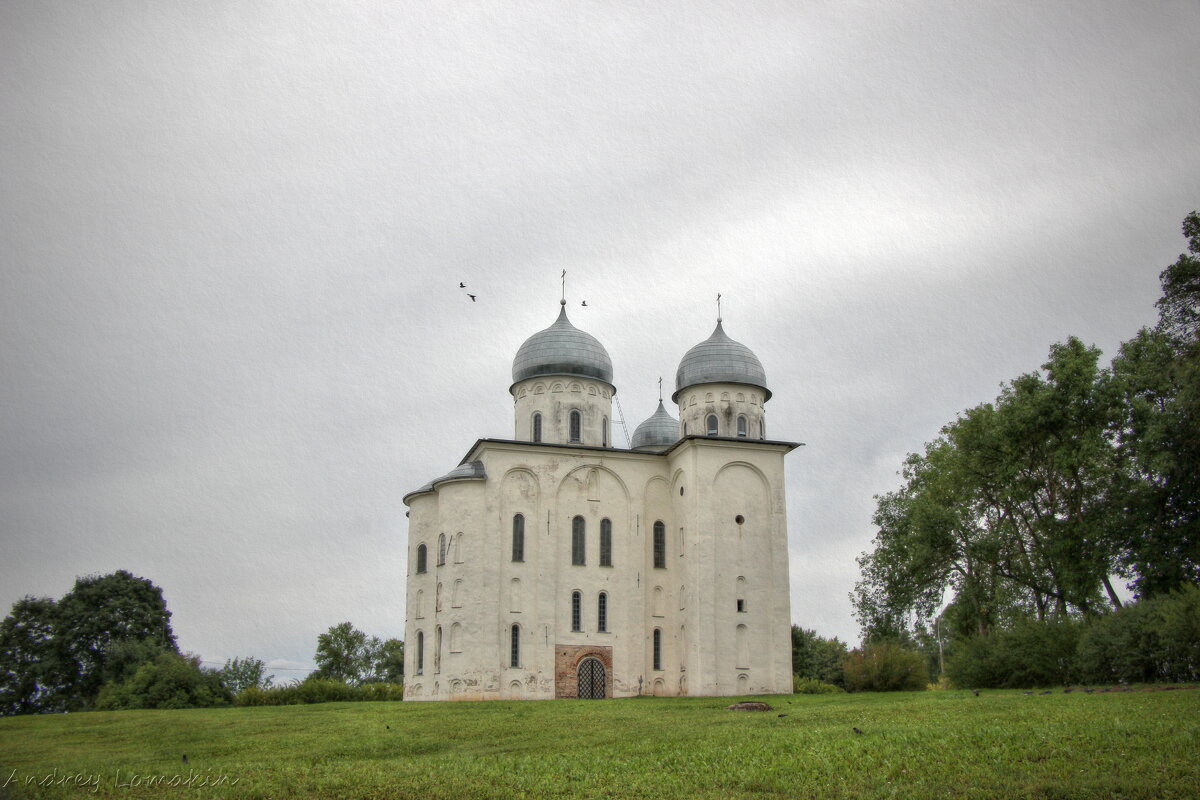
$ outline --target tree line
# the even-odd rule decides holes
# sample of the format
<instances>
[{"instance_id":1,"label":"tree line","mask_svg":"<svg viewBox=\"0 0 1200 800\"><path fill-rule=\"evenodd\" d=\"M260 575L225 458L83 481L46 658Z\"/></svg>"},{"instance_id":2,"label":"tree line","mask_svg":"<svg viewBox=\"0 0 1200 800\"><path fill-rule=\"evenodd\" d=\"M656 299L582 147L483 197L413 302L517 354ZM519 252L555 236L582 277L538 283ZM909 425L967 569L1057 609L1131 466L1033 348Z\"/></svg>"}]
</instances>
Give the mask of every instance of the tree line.
<instances>
[{"instance_id":1,"label":"tree line","mask_svg":"<svg viewBox=\"0 0 1200 800\"><path fill-rule=\"evenodd\" d=\"M1193 211L1182 223L1189 250L1161 272L1157 323L1124 342L1109 366L1101 366L1101 352L1074 337L1053 345L1042 368L1005 383L997 399L962 412L920 453L909 455L903 465L901 488L876 498L874 547L858 560L862 575L851 598L866 640L988 640L1032 620L1047 625L1064 620L1093 620L1125 606L1114 580L1123 581L1137 601L1166 598L1200 584L1200 257L1200 215Z\"/></svg>"},{"instance_id":2,"label":"tree line","mask_svg":"<svg viewBox=\"0 0 1200 800\"><path fill-rule=\"evenodd\" d=\"M122 570L108 575L80 577L63 598L26 597L16 602L0 625L0 715L65 712L98 709L211 707L235 704L274 704L369 699L402 699L403 642L397 639L380 640L355 629L348 621L319 634L314 659L318 668L303 681L276 686L263 661L254 657L228 659L222 668L203 667L199 655L180 653L162 590L150 581Z\"/></svg>"}]
</instances>

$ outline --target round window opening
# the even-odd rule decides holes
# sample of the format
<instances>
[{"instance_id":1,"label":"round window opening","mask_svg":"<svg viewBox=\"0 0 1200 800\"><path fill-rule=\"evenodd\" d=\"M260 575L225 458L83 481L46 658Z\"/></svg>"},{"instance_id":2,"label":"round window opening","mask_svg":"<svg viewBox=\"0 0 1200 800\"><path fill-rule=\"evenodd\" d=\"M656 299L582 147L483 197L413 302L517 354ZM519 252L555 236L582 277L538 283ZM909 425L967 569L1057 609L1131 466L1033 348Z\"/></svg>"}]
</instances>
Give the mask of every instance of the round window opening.
<instances>
[{"instance_id":1,"label":"round window opening","mask_svg":"<svg viewBox=\"0 0 1200 800\"><path fill-rule=\"evenodd\" d=\"M744 516L739 514L735 517L735 521L738 525L742 525L743 524L745 520Z\"/></svg>"}]
</instances>

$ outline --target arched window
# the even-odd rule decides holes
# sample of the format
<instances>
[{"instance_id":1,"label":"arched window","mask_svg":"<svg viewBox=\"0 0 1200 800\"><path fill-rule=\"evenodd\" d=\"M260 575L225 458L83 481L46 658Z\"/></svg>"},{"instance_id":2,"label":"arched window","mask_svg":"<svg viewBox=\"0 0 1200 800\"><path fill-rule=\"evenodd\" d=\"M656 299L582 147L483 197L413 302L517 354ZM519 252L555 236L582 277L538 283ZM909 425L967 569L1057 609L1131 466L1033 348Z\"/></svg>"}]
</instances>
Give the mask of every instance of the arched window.
<instances>
[{"instance_id":1,"label":"arched window","mask_svg":"<svg viewBox=\"0 0 1200 800\"><path fill-rule=\"evenodd\" d=\"M707 435L712 436L716 436L718 433L718 421L716 415L711 414L707 416L706 421Z\"/></svg>"},{"instance_id":2,"label":"arched window","mask_svg":"<svg viewBox=\"0 0 1200 800\"><path fill-rule=\"evenodd\" d=\"M585 522L583 516L575 516L572 521L572 565L585 565Z\"/></svg>"},{"instance_id":3,"label":"arched window","mask_svg":"<svg viewBox=\"0 0 1200 800\"><path fill-rule=\"evenodd\" d=\"M687 422L685 421L683 422L682 423L682 434L683 436L687 436L688 432L687 427Z\"/></svg>"},{"instance_id":4,"label":"arched window","mask_svg":"<svg viewBox=\"0 0 1200 800\"><path fill-rule=\"evenodd\" d=\"M522 514L517 514L513 517L512 538L512 555L511 560L515 562L523 562L524 558L524 518Z\"/></svg>"},{"instance_id":5,"label":"arched window","mask_svg":"<svg viewBox=\"0 0 1200 800\"><path fill-rule=\"evenodd\" d=\"M602 447L608 447L608 419L605 415L602 419Z\"/></svg>"},{"instance_id":6,"label":"arched window","mask_svg":"<svg viewBox=\"0 0 1200 800\"><path fill-rule=\"evenodd\" d=\"M418 590L415 597L414 608L414 618L422 618L423 616L422 610L423 602L423 590Z\"/></svg>"},{"instance_id":7,"label":"arched window","mask_svg":"<svg viewBox=\"0 0 1200 800\"><path fill-rule=\"evenodd\" d=\"M434 672L439 674L441 665L442 637L442 629L440 625L435 628L435 641L434 664Z\"/></svg>"},{"instance_id":8,"label":"arched window","mask_svg":"<svg viewBox=\"0 0 1200 800\"><path fill-rule=\"evenodd\" d=\"M416 674L419 675L423 674L424 640L423 632L418 632L417 635L416 662Z\"/></svg>"},{"instance_id":9,"label":"arched window","mask_svg":"<svg viewBox=\"0 0 1200 800\"><path fill-rule=\"evenodd\" d=\"M653 666L653 670L662 670L661 647L661 629L655 628L653 632L653 642L652 646Z\"/></svg>"},{"instance_id":10,"label":"arched window","mask_svg":"<svg viewBox=\"0 0 1200 800\"><path fill-rule=\"evenodd\" d=\"M447 543L445 533L439 535L439 548L438 553L437 566L441 566L445 564L447 548Z\"/></svg>"},{"instance_id":11,"label":"arched window","mask_svg":"<svg viewBox=\"0 0 1200 800\"><path fill-rule=\"evenodd\" d=\"M532 419L532 442L539 443L542 441L542 418L540 412L534 412Z\"/></svg>"},{"instance_id":12,"label":"arched window","mask_svg":"<svg viewBox=\"0 0 1200 800\"><path fill-rule=\"evenodd\" d=\"M760 420L759 431L760 434L759 439L765 439L765 420Z\"/></svg>"},{"instance_id":13,"label":"arched window","mask_svg":"<svg viewBox=\"0 0 1200 800\"><path fill-rule=\"evenodd\" d=\"M608 595L602 591L598 596L597 615L597 628L598 632L607 632Z\"/></svg>"},{"instance_id":14,"label":"arched window","mask_svg":"<svg viewBox=\"0 0 1200 800\"><path fill-rule=\"evenodd\" d=\"M423 543L418 546L416 556L416 573L421 574L427 572L427 546Z\"/></svg>"},{"instance_id":15,"label":"arched window","mask_svg":"<svg viewBox=\"0 0 1200 800\"><path fill-rule=\"evenodd\" d=\"M463 563L463 543L464 533L460 531L453 539L453 549L454 563L459 564Z\"/></svg>"},{"instance_id":16,"label":"arched window","mask_svg":"<svg viewBox=\"0 0 1200 800\"><path fill-rule=\"evenodd\" d=\"M600 549L599 562L600 566L612 567L612 524L610 520L606 518L601 521L600 528Z\"/></svg>"},{"instance_id":17,"label":"arched window","mask_svg":"<svg viewBox=\"0 0 1200 800\"><path fill-rule=\"evenodd\" d=\"M739 576L736 581L736 588L735 592L736 598L736 611L739 613L745 613L747 610L746 597L746 581L744 577Z\"/></svg>"},{"instance_id":18,"label":"arched window","mask_svg":"<svg viewBox=\"0 0 1200 800\"><path fill-rule=\"evenodd\" d=\"M571 410L569 417L569 441L574 443L581 442L581 426L582 420L581 413L577 410Z\"/></svg>"},{"instance_id":19,"label":"arched window","mask_svg":"<svg viewBox=\"0 0 1200 800\"><path fill-rule=\"evenodd\" d=\"M737 419L737 436L740 438L747 438L747 418L743 415L739 415Z\"/></svg>"},{"instance_id":20,"label":"arched window","mask_svg":"<svg viewBox=\"0 0 1200 800\"><path fill-rule=\"evenodd\" d=\"M577 591L572 593L571 604L571 631L576 632L581 631L581 592Z\"/></svg>"},{"instance_id":21,"label":"arched window","mask_svg":"<svg viewBox=\"0 0 1200 800\"><path fill-rule=\"evenodd\" d=\"M665 556L666 551L665 528L665 524L661 521L655 521L653 528L653 562L655 568L666 569Z\"/></svg>"},{"instance_id":22,"label":"arched window","mask_svg":"<svg viewBox=\"0 0 1200 800\"><path fill-rule=\"evenodd\" d=\"M520 666L520 630L519 625L513 624L510 630L510 667L517 668Z\"/></svg>"},{"instance_id":23,"label":"arched window","mask_svg":"<svg viewBox=\"0 0 1200 800\"><path fill-rule=\"evenodd\" d=\"M449 651L453 653L461 651L461 624L456 622L451 625L449 643Z\"/></svg>"},{"instance_id":24,"label":"arched window","mask_svg":"<svg viewBox=\"0 0 1200 800\"><path fill-rule=\"evenodd\" d=\"M435 603L435 613L442 612L442 583L440 582L436 584Z\"/></svg>"},{"instance_id":25,"label":"arched window","mask_svg":"<svg viewBox=\"0 0 1200 800\"><path fill-rule=\"evenodd\" d=\"M451 593L451 607L457 608L462 606L462 587L463 583L462 579L456 579L453 585Z\"/></svg>"}]
</instances>

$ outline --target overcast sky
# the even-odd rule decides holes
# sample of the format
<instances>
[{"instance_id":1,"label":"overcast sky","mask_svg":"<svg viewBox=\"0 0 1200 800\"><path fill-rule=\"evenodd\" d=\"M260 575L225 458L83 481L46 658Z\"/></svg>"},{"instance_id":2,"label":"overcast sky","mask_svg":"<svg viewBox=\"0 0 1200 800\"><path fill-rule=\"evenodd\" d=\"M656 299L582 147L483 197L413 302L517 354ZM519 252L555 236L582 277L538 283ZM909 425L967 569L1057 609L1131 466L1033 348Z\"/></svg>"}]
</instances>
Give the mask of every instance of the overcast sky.
<instances>
[{"instance_id":1,"label":"overcast sky","mask_svg":"<svg viewBox=\"0 0 1200 800\"><path fill-rule=\"evenodd\" d=\"M304 675L320 632L344 620L378 637L403 637L407 492L456 466L477 437L512 437L511 361L523 340L554 322L564 268L571 321L607 346L629 432L655 410L659 375L669 397L680 356L711 333L721 292L726 331L761 357L774 397L766 407L771 437L806 442L786 459L793 621L856 642L849 595L872 535L873 496L899 487L899 465L965 408L995 398L1000 384L1043 364L1051 344L1075 334L1106 353L1155 319L1159 272L1186 248L1179 222L1200 203L1200 3L659 3L423 4L52 2L0 3L0 602L68 592L76 576L127 569L163 587L181 648L218 663L236 655L267 659L282 679Z\"/></svg>"}]
</instances>

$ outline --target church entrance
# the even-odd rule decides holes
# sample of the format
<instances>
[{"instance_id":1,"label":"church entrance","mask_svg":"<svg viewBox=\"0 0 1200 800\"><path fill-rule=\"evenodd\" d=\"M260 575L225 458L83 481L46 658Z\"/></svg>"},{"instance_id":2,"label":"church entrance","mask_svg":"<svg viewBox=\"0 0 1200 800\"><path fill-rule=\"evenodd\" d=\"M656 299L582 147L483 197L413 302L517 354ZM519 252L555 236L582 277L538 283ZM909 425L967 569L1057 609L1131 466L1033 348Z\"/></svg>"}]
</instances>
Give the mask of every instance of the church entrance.
<instances>
[{"instance_id":1,"label":"church entrance","mask_svg":"<svg viewBox=\"0 0 1200 800\"><path fill-rule=\"evenodd\" d=\"M614 676L612 648L607 646L589 645L561 645L555 645L555 697L565 699L593 699L610 698L614 696Z\"/></svg>"},{"instance_id":2,"label":"church entrance","mask_svg":"<svg viewBox=\"0 0 1200 800\"><path fill-rule=\"evenodd\" d=\"M577 697L581 699L602 699L606 697L606 672L604 664L597 658L593 657L584 658L579 664L577 676L578 682Z\"/></svg>"}]
</instances>

